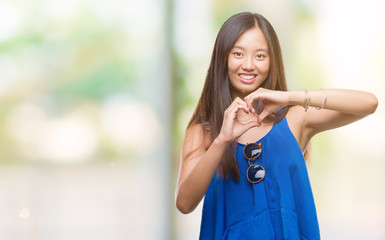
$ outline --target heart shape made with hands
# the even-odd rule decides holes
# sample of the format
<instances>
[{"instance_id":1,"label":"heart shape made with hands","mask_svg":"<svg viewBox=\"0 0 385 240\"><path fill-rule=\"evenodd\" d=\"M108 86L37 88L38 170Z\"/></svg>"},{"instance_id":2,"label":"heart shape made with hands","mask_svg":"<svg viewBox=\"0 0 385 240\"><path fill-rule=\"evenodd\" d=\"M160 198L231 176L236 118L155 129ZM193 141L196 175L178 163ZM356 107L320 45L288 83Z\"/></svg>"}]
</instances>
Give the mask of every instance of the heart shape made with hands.
<instances>
[{"instance_id":1,"label":"heart shape made with hands","mask_svg":"<svg viewBox=\"0 0 385 240\"><path fill-rule=\"evenodd\" d=\"M259 114L263 111L264 107L264 106L263 102L259 100L255 100L252 105L255 110L255 113L247 113L242 109L240 109L237 113L237 118L241 123L245 123L251 121L256 121L258 117Z\"/></svg>"},{"instance_id":2,"label":"heart shape made with hands","mask_svg":"<svg viewBox=\"0 0 385 240\"><path fill-rule=\"evenodd\" d=\"M254 100L252 104L253 108L254 108L256 117L258 117L264 110L265 105L264 104L262 100ZM276 112L274 112L270 114L263 119L263 122L270 122L274 121L278 118L279 120L281 113L283 113L286 108L282 108Z\"/></svg>"}]
</instances>

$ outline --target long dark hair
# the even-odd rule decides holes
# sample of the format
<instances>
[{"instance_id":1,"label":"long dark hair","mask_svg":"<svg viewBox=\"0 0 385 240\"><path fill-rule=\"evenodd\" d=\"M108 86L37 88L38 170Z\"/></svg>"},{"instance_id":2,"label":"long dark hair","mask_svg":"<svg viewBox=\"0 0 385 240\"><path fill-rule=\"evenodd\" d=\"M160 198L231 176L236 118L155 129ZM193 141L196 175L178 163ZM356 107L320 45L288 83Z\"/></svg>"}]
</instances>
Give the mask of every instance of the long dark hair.
<instances>
[{"instance_id":1,"label":"long dark hair","mask_svg":"<svg viewBox=\"0 0 385 240\"><path fill-rule=\"evenodd\" d=\"M223 24L217 36L213 51L211 60L200 99L193 115L188 125L188 128L195 124L201 124L205 132L208 133L212 140L216 138L220 132L224 116L224 112L232 102L230 86L228 76L228 56L230 51L239 37L246 31L255 27L259 27L263 32L266 38L268 45L270 60L270 69L268 75L260 87L273 90L287 91L287 86L285 77L280 45L276 34L272 26L262 15L254 13L244 12L232 16ZM237 182L239 179L239 168L234 155L234 144L232 144L224 155L221 161L219 171L226 178L231 175ZM270 121L279 122L286 114L288 110L287 108L279 113L268 117ZM261 106L256 107L261 109Z\"/></svg>"}]
</instances>

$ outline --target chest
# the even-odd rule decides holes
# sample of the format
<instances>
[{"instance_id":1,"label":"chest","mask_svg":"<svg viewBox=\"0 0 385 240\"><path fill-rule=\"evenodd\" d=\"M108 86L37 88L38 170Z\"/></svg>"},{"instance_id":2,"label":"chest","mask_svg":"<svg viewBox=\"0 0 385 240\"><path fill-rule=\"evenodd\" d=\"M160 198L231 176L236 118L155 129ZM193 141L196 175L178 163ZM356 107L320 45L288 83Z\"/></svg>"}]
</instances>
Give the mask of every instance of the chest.
<instances>
[{"instance_id":1,"label":"chest","mask_svg":"<svg viewBox=\"0 0 385 240\"><path fill-rule=\"evenodd\" d=\"M268 134L272 129L274 125L273 123L265 123L261 125L263 126L257 127L255 127L250 129L240 136L237 140L237 142L244 144L245 144L258 141Z\"/></svg>"}]
</instances>

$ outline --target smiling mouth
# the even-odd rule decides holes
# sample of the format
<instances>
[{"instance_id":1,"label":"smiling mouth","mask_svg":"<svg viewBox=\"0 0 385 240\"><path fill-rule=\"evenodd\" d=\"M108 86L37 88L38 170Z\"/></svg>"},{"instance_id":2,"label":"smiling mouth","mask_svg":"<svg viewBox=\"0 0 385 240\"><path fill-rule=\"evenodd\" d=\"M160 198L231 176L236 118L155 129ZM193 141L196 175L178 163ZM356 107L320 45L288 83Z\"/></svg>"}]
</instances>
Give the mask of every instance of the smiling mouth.
<instances>
[{"instance_id":1,"label":"smiling mouth","mask_svg":"<svg viewBox=\"0 0 385 240\"><path fill-rule=\"evenodd\" d=\"M255 78L256 80L257 75L255 74L238 74L239 77L242 82L249 84L253 82L254 82Z\"/></svg>"}]
</instances>

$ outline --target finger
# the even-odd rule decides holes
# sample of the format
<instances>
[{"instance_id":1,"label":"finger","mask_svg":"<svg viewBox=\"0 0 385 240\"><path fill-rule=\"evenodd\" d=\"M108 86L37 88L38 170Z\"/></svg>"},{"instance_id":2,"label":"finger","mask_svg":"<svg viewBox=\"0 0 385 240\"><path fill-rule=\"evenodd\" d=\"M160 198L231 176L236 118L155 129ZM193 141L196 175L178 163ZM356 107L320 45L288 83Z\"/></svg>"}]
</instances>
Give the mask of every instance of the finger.
<instances>
[{"instance_id":1,"label":"finger","mask_svg":"<svg viewBox=\"0 0 385 240\"><path fill-rule=\"evenodd\" d=\"M235 100L236 103L246 108L247 109L243 109L246 110L246 112L249 112L249 110L246 102L243 100L237 97Z\"/></svg>"},{"instance_id":2,"label":"finger","mask_svg":"<svg viewBox=\"0 0 385 240\"><path fill-rule=\"evenodd\" d=\"M249 111L247 107L243 104L239 104L237 103L229 106L229 107L225 112L225 118L230 118L234 120L236 118L237 114L237 112L241 109L245 111L247 113L249 113Z\"/></svg>"},{"instance_id":3,"label":"finger","mask_svg":"<svg viewBox=\"0 0 385 240\"><path fill-rule=\"evenodd\" d=\"M265 110L260 114L258 116L258 120L257 118L258 124L262 124L263 120L268 116L271 114L267 111Z\"/></svg>"},{"instance_id":4,"label":"finger","mask_svg":"<svg viewBox=\"0 0 385 240\"><path fill-rule=\"evenodd\" d=\"M229 112L233 111L236 106L240 104L242 104L243 101L238 97L237 98L233 100L233 101L230 105L226 110L226 111L230 111Z\"/></svg>"},{"instance_id":5,"label":"finger","mask_svg":"<svg viewBox=\"0 0 385 240\"><path fill-rule=\"evenodd\" d=\"M256 100L260 100L264 99L262 95L259 93L255 93L255 94L247 96L246 99L246 101L247 105L251 112L255 113L255 108L254 110L253 104Z\"/></svg>"},{"instance_id":6,"label":"finger","mask_svg":"<svg viewBox=\"0 0 385 240\"><path fill-rule=\"evenodd\" d=\"M235 109L235 113L236 113L241 109L245 111L247 113L249 113L250 112L246 105L242 104L238 104L237 106L236 104L234 111Z\"/></svg>"},{"instance_id":7,"label":"finger","mask_svg":"<svg viewBox=\"0 0 385 240\"><path fill-rule=\"evenodd\" d=\"M236 117L236 107L235 105L231 105L228 109L227 108L224 114L224 118L226 118L235 119Z\"/></svg>"},{"instance_id":8,"label":"finger","mask_svg":"<svg viewBox=\"0 0 385 240\"><path fill-rule=\"evenodd\" d=\"M237 105L239 105L242 100L238 97L236 98L235 98L228 108L226 110L231 112Z\"/></svg>"},{"instance_id":9,"label":"finger","mask_svg":"<svg viewBox=\"0 0 385 240\"><path fill-rule=\"evenodd\" d=\"M237 97L231 102L230 106L232 106L238 104L241 99L238 97Z\"/></svg>"},{"instance_id":10,"label":"finger","mask_svg":"<svg viewBox=\"0 0 385 240\"><path fill-rule=\"evenodd\" d=\"M247 113L250 113L249 109L246 103L247 102L245 102L241 99L237 97L233 102L232 104L234 107L238 107L239 108L235 111L239 111L237 110L242 109Z\"/></svg>"},{"instance_id":11,"label":"finger","mask_svg":"<svg viewBox=\"0 0 385 240\"><path fill-rule=\"evenodd\" d=\"M247 105L243 100L239 106L247 113L250 113L250 111Z\"/></svg>"},{"instance_id":12,"label":"finger","mask_svg":"<svg viewBox=\"0 0 385 240\"><path fill-rule=\"evenodd\" d=\"M256 113L256 111L254 107L252 106L254 105L251 105L250 110L252 113Z\"/></svg>"},{"instance_id":13,"label":"finger","mask_svg":"<svg viewBox=\"0 0 385 240\"><path fill-rule=\"evenodd\" d=\"M248 95L248 96L244 98L247 108L252 112L253 112L253 108L251 103L253 102L253 95Z\"/></svg>"},{"instance_id":14,"label":"finger","mask_svg":"<svg viewBox=\"0 0 385 240\"><path fill-rule=\"evenodd\" d=\"M247 102L248 108L250 111L250 112L255 113L256 113L255 104L255 103L258 99L259 98L258 96L251 98L248 99L248 104Z\"/></svg>"}]
</instances>

